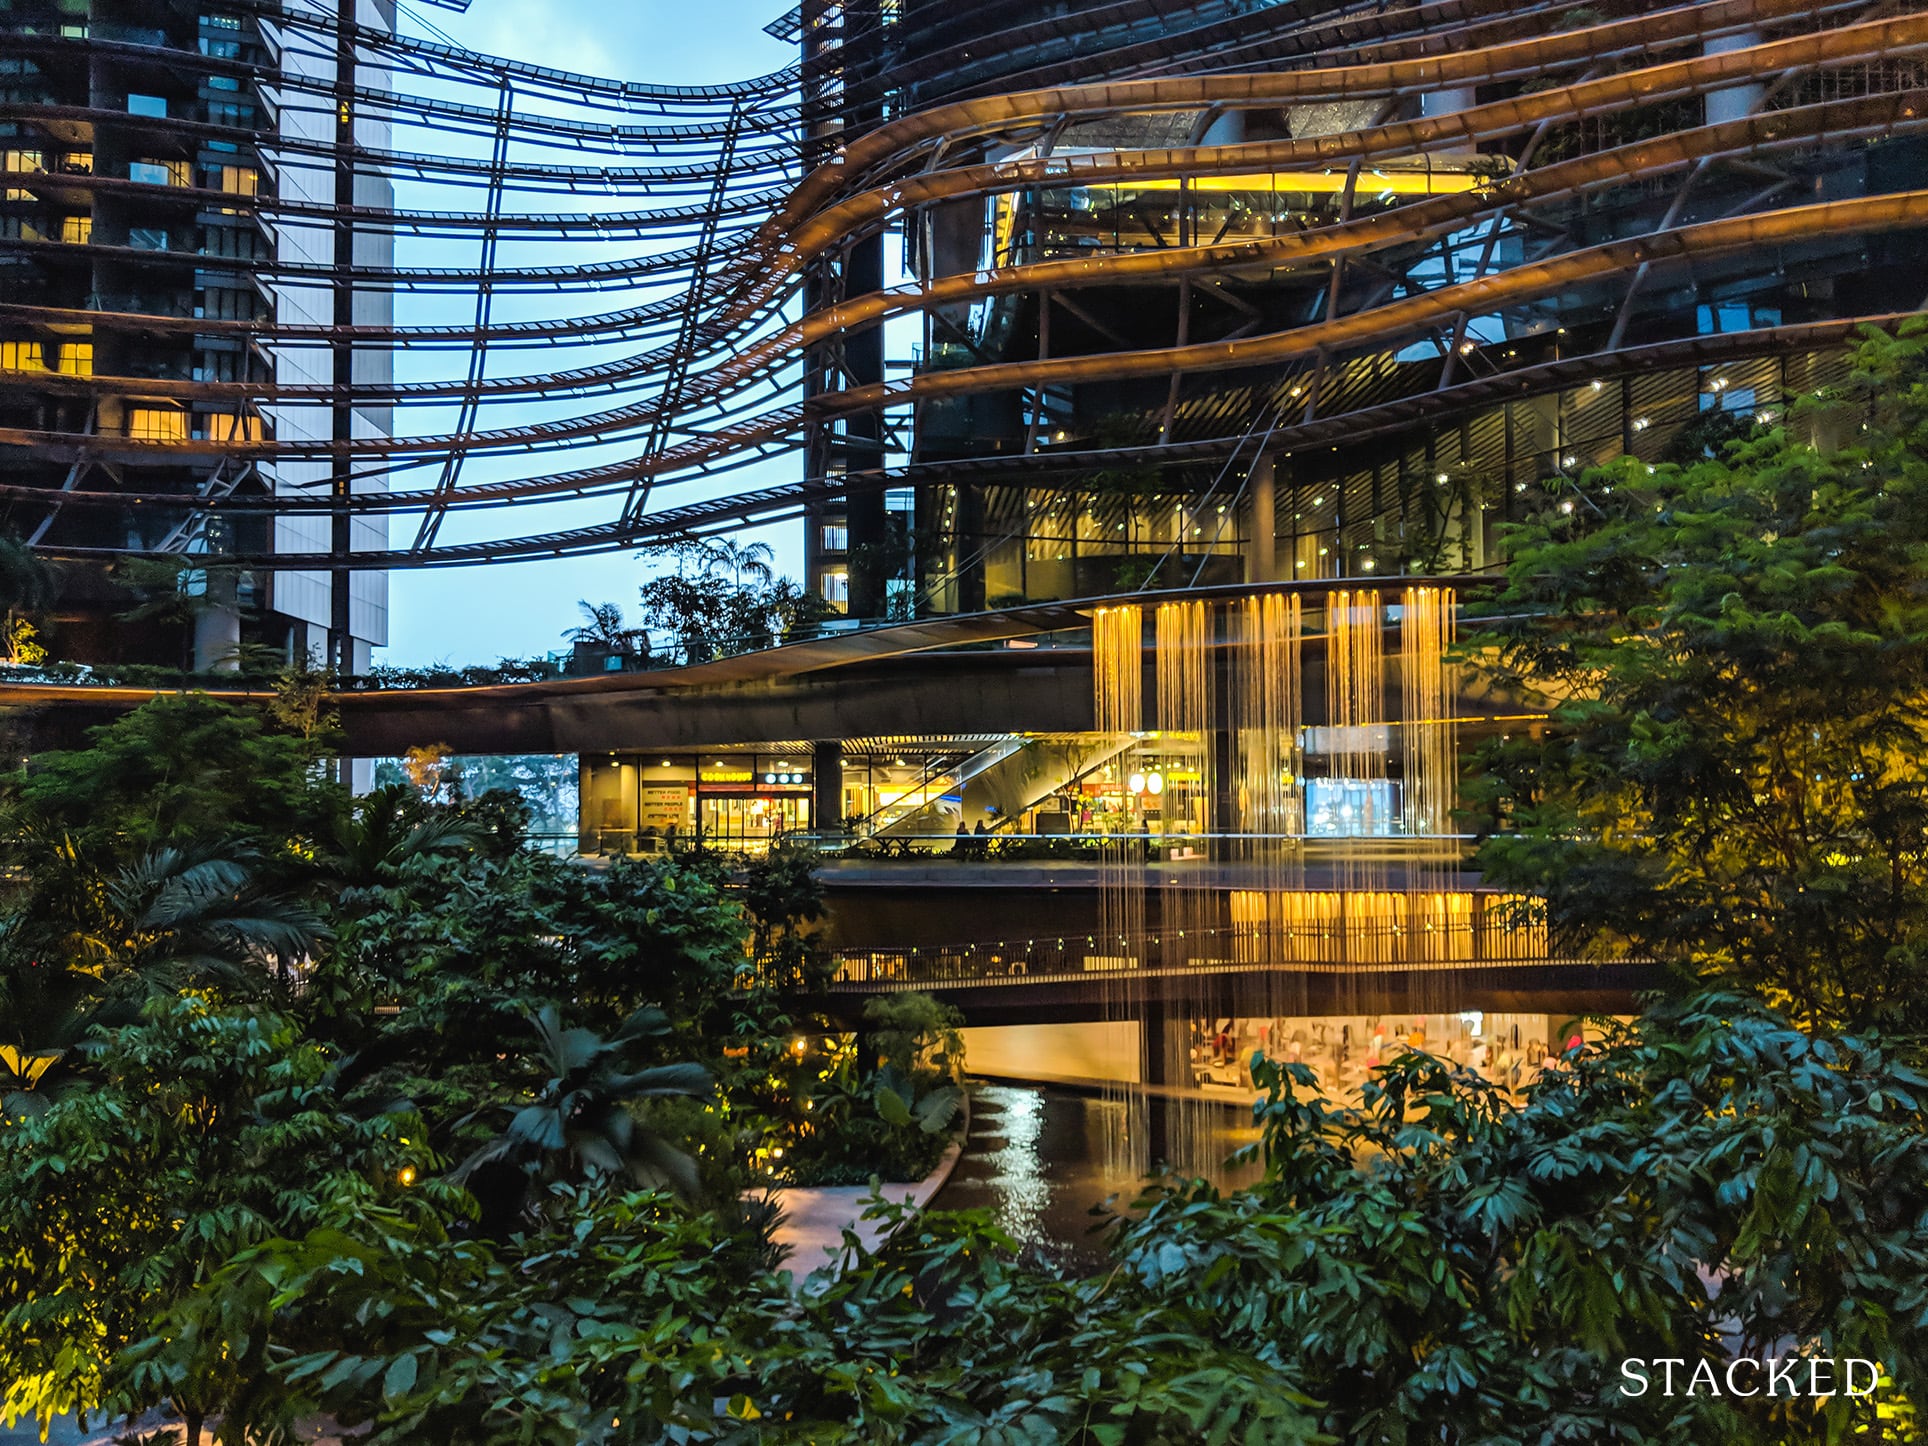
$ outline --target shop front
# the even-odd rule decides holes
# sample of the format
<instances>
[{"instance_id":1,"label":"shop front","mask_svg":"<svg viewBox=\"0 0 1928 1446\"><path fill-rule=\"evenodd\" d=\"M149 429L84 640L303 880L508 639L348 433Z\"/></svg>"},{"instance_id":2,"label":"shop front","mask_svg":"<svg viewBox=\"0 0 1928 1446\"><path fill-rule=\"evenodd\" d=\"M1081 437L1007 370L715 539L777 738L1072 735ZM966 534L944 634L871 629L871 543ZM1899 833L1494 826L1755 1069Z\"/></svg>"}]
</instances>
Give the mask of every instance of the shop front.
<instances>
[{"instance_id":1,"label":"shop front","mask_svg":"<svg viewBox=\"0 0 1928 1446\"><path fill-rule=\"evenodd\" d=\"M692 756L603 755L583 758L579 849L583 854L607 857L644 855L695 845L761 853L783 837L811 829L811 761L808 754L792 750Z\"/></svg>"}]
</instances>

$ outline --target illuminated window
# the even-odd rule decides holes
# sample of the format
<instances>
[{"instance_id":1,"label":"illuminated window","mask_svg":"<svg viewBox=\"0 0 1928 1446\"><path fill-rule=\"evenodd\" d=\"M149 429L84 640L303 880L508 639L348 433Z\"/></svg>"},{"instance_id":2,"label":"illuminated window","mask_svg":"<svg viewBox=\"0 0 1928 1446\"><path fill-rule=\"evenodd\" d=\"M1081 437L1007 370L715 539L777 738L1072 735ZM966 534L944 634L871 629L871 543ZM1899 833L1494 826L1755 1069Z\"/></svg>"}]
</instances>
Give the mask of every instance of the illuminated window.
<instances>
[{"instance_id":1,"label":"illuminated window","mask_svg":"<svg viewBox=\"0 0 1928 1446\"><path fill-rule=\"evenodd\" d=\"M86 244L91 241L92 227L92 217L88 215L70 215L62 217L60 239L69 244Z\"/></svg>"},{"instance_id":2,"label":"illuminated window","mask_svg":"<svg viewBox=\"0 0 1928 1446\"><path fill-rule=\"evenodd\" d=\"M187 436L187 413L175 408L137 407L128 409L125 435L132 439L161 442L184 441Z\"/></svg>"},{"instance_id":3,"label":"illuminated window","mask_svg":"<svg viewBox=\"0 0 1928 1446\"><path fill-rule=\"evenodd\" d=\"M89 342L76 342L69 341L61 344L57 370L62 375L93 376L93 344Z\"/></svg>"},{"instance_id":4,"label":"illuminated window","mask_svg":"<svg viewBox=\"0 0 1928 1446\"><path fill-rule=\"evenodd\" d=\"M44 368L42 343L30 341L2 341L0 345L0 370L14 371L39 370Z\"/></svg>"},{"instance_id":5,"label":"illuminated window","mask_svg":"<svg viewBox=\"0 0 1928 1446\"><path fill-rule=\"evenodd\" d=\"M0 170L11 173L44 173L44 154L38 150L8 150L0 153Z\"/></svg>"},{"instance_id":6,"label":"illuminated window","mask_svg":"<svg viewBox=\"0 0 1928 1446\"><path fill-rule=\"evenodd\" d=\"M93 156L90 151L67 152L61 159L60 168L68 173L89 174L93 173Z\"/></svg>"},{"instance_id":7,"label":"illuminated window","mask_svg":"<svg viewBox=\"0 0 1928 1446\"><path fill-rule=\"evenodd\" d=\"M825 601L837 606L848 606L849 582L848 573L844 571L824 572L820 579L821 594Z\"/></svg>"},{"instance_id":8,"label":"illuminated window","mask_svg":"<svg viewBox=\"0 0 1928 1446\"><path fill-rule=\"evenodd\" d=\"M225 166L217 167L214 177L215 188L225 194L253 197L258 192L258 173L254 168L241 166Z\"/></svg>"},{"instance_id":9,"label":"illuminated window","mask_svg":"<svg viewBox=\"0 0 1928 1446\"><path fill-rule=\"evenodd\" d=\"M207 440L222 442L257 442L262 438L261 419L254 415L237 416L224 413L211 413L204 418Z\"/></svg>"}]
</instances>

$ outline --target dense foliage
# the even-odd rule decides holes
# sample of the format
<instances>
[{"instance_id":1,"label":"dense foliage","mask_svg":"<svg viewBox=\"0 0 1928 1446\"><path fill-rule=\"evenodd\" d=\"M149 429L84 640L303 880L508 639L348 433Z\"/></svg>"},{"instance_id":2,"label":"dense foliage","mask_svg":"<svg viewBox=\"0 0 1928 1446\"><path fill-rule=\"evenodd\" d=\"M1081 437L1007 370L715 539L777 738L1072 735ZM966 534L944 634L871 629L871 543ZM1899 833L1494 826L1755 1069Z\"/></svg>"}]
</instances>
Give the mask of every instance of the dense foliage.
<instances>
[{"instance_id":1,"label":"dense foliage","mask_svg":"<svg viewBox=\"0 0 1928 1446\"><path fill-rule=\"evenodd\" d=\"M238 1251L323 1228L343 1210L410 1211L468 1249L572 1227L576 1212L558 1199L602 1200L627 1189L668 1189L644 1214L699 1219L763 1260L762 1213L741 1196L810 1169L814 1095L892 1097L850 1064L856 1047L793 1005L824 973L808 931L822 904L809 870L786 856L738 869L701 854L588 870L522 848L529 812L512 793L465 794L432 771L354 799L326 776L327 720L300 707L244 712L192 695L164 698L97 732L90 748L42 757L7 790L0 854L12 881L0 909L0 1414L33 1416L170 1401L193 1423L268 1388L244 1372L233 1340L192 1337L206 1353L185 1367L142 1338ZM875 1129L861 1178L928 1169L935 1106Z\"/></svg>"},{"instance_id":2,"label":"dense foliage","mask_svg":"<svg viewBox=\"0 0 1928 1446\"><path fill-rule=\"evenodd\" d=\"M823 601L786 577L775 576L767 543L740 545L728 539L708 539L701 542L668 544L660 550L676 567L656 573L640 586L641 626L633 631L653 641L657 654L676 664L693 664L758 650L811 634L828 613Z\"/></svg>"},{"instance_id":3,"label":"dense foliage","mask_svg":"<svg viewBox=\"0 0 1928 1446\"><path fill-rule=\"evenodd\" d=\"M1109 1268L1081 1279L1038 1267L981 1215L915 1218L875 1256L800 1299L772 1272L754 1234L656 1195L556 1185L546 1226L495 1239L466 1229L459 1193L337 1185L308 1227L248 1244L170 1309L128 1357L129 1389L190 1391L223 1382L231 1440L245 1420L258 1436L317 1412L373 1424L372 1443L789 1442L1621 1442L1710 1446L1831 1441L1875 1426L1906 1440L1905 1395L1921 1381L1928 1268L1928 1081L1871 1038L1814 1041L1748 998L1715 996L1665 1010L1550 1073L1524 1105L1419 1055L1388 1066L1361 1108L1336 1109L1307 1094L1302 1070L1261 1065L1264 1181L1232 1195L1196 1183L1153 1190L1140 1217L1113 1226ZM1747 1399L1623 1394L1618 1362L1627 1356L1715 1362L1794 1349L1882 1361L1889 1381L1877 1398Z\"/></svg>"},{"instance_id":4,"label":"dense foliage","mask_svg":"<svg viewBox=\"0 0 1928 1446\"><path fill-rule=\"evenodd\" d=\"M1512 531L1508 583L1483 643L1503 682L1551 701L1548 726L1493 752L1493 806L1508 813L1514 830L1491 841L1481 861L1495 877L1547 897L1553 925L1578 949L1652 956L1699 975L1735 978L1766 989L1800 1019L1921 1028L1928 1023L1928 415L1928 326L1918 322L1861 347L1851 382L1772 414L1721 455L1651 467L1629 460L1581 476L1543 517Z\"/></svg>"},{"instance_id":5,"label":"dense foliage","mask_svg":"<svg viewBox=\"0 0 1928 1446\"><path fill-rule=\"evenodd\" d=\"M1356 1103L1322 1100L1305 1068L1257 1059L1260 1182L1237 1192L1168 1179L1105 1228L1105 1268L1069 1276L1019 1249L986 1214L898 1214L885 1245L799 1293L776 1267L759 1187L928 1169L959 1107L957 1018L916 995L872 1002L860 1037L810 1016L819 897L805 860L780 854L742 875L701 854L580 869L521 848L528 814L507 795L457 796L432 770L353 800L317 772L328 731L313 688L290 687L265 717L169 699L101 732L89 750L40 760L6 797L0 924L0 1416L132 1411L163 1401L231 1445L290 1442L327 1417L374 1446L578 1446L582 1443L1277 1443L1281 1446L1719 1446L1921 1440L1913 1412L1928 1370L1928 1074L1921 1049L1928 858L1922 699L1928 695L1928 331L1869 341L1847 395L1809 398L1717 457L1588 473L1515 535L1506 595L1478 649L1504 680L1548 699L1549 720L1486 758L1487 808L1517 826L1484 849L1493 876L1545 894L1554 928L1577 949L1668 961L1681 988L1547 1068L1522 1099L1421 1053L1391 1060ZM1793 1355L1880 1363L1873 1395L1629 1391L1627 1358L1694 1367ZM756 555L714 553L696 581L717 595L756 588ZM737 635L692 606L682 654L714 657Z\"/></svg>"}]
</instances>

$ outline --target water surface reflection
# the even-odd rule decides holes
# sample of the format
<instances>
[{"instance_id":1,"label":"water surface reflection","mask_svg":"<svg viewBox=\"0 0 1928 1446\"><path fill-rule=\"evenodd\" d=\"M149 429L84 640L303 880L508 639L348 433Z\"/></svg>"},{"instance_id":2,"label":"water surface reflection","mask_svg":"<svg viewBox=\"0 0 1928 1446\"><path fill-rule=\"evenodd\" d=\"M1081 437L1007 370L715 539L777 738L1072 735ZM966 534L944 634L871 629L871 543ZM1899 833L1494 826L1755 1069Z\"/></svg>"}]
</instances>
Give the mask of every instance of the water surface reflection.
<instances>
[{"instance_id":1,"label":"water surface reflection","mask_svg":"<svg viewBox=\"0 0 1928 1446\"><path fill-rule=\"evenodd\" d=\"M988 1208L999 1226L1037 1255L1077 1272L1095 1268L1104 1259L1103 1241L1089 1232L1100 1222L1089 1212L1109 1199L1113 1209L1126 1209L1139 1191L1154 1155L1230 1189L1256 1178L1256 1167L1228 1167L1227 1156L1257 1138L1245 1110L1206 1102L1153 1099L1133 1104L1038 1086L978 1082L972 1086L972 1114L967 1148L953 1175L933 1204L944 1209Z\"/></svg>"}]
</instances>

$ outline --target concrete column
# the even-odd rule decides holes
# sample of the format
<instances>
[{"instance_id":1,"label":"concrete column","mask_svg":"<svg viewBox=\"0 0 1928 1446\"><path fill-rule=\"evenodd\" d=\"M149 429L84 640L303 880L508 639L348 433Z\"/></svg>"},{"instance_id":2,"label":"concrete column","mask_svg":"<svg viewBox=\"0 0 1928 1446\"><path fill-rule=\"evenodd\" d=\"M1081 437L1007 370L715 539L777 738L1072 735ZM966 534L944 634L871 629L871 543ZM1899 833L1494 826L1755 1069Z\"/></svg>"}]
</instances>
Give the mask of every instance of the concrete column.
<instances>
[{"instance_id":1,"label":"concrete column","mask_svg":"<svg viewBox=\"0 0 1928 1446\"><path fill-rule=\"evenodd\" d=\"M1264 452L1254 461L1249 478L1251 495L1250 532L1247 553L1247 581L1256 583L1277 580L1276 543L1276 490L1274 458L1270 452Z\"/></svg>"},{"instance_id":2,"label":"concrete column","mask_svg":"<svg viewBox=\"0 0 1928 1446\"><path fill-rule=\"evenodd\" d=\"M1141 1007L1141 1079L1145 1084L1189 1086L1193 1083L1190 1075L1189 1037L1188 1020L1183 1014L1162 1003L1148 1002Z\"/></svg>"},{"instance_id":3,"label":"concrete column","mask_svg":"<svg viewBox=\"0 0 1928 1446\"><path fill-rule=\"evenodd\" d=\"M207 573L205 606L194 618L194 668L196 672L234 671L239 667L235 651L241 639L239 611L235 595L235 580L230 572L216 570Z\"/></svg>"},{"instance_id":4,"label":"concrete column","mask_svg":"<svg viewBox=\"0 0 1928 1446\"><path fill-rule=\"evenodd\" d=\"M812 831L822 836L837 836L843 832L843 799L841 742L836 739L814 742L812 754L811 825Z\"/></svg>"},{"instance_id":5,"label":"concrete column","mask_svg":"<svg viewBox=\"0 0 1928 1446\"><path fill-rule=\"evenodd\" d=\"M1709 125L1744 119L1760 108L1766 88L1760 83L1744 83L1709 93L1705 98L1705 119ZM1708 39L1703 46L1703 55L1713 55L1752 47L1763 43L1764 37L1759 31L1749 30L1730 35Z\"/></svg>"}]
</instances>

